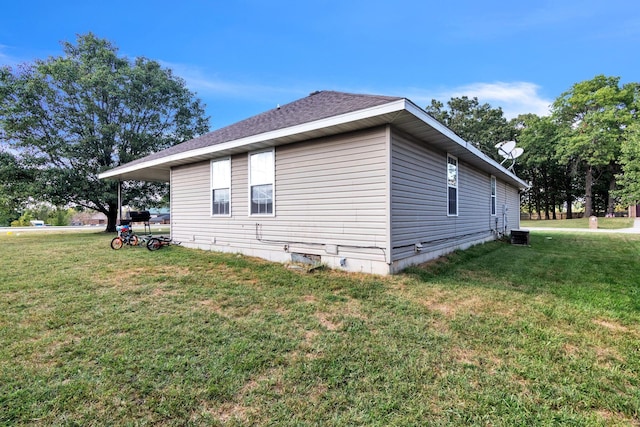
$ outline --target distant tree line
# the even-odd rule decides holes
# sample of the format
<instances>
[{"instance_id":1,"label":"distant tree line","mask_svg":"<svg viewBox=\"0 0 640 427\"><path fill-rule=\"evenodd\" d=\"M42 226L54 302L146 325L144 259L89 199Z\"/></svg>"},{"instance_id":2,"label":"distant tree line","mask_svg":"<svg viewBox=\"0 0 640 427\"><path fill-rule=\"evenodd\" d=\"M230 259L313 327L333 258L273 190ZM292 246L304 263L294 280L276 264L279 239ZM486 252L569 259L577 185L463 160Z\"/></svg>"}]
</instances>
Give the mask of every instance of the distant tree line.
<instances>
[{"instance_id":1,"label":"distant tree line","mask_svg":"<svg viewBox=\"0 0 640 427\"><path fill-rule=\"evenodd\" d=\"M40 220L44 222L44 224L52 226L66 226L71 225L72 217L78 212L72 208L64 208L51 206L46 203L38 203L22 210L20 215L16 219L4 218L0 218L0 226L30 226L32 220Z\"/></svg>"},{"instance_id":2,"label":"distant tree line","mask_svg":"<svg viewBox=\"0 0 640 427\"><path fill-rule=\"evenodd\" d=\"M480 104L477 98L452 98L446 105L434 99L426 109L432 116L497 161L503 161L494 145L500 141L514 140L526 151L517 161L514 170L518 176L530 183L530 187L524 194L521 200L523 211L537 214L539 218L556 219L556 214L564 208L568 219L572 217L574 205L582 206L585 216L596 214L613 215L617 203L626 206L640 203L640 83L620 84L620 78L599 75L592 79L575 84L557 98L551 107L551 115L541 117L534 114L525 114L509 121L503 115L501 108L493 108L487 104Z\"/></svg>"}]
</instances>

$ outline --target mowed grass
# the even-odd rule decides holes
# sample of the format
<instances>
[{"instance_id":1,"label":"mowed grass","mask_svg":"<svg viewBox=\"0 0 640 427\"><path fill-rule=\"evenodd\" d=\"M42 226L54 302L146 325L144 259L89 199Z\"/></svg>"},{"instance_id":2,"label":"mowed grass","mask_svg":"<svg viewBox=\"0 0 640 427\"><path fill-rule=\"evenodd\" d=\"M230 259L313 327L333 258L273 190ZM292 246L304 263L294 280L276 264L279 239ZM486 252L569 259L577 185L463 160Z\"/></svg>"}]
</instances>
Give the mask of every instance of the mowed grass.
<instances>
[{"instance_id":1,"label":"mowed grass","mask_svg":"<svg viewBox=\"0 0 640 427\"><path fill-rule=\"evenodd\" d=\"M301 273L262 260L171 246L152 253L142 248L109 249L110 234L0 235L0 425L342 425L640 425L640 235L554 233L550 240L543 232L532 232L530 248L492 241L390 278L326 271Z\"/></svg>"},{"instance_id":2,"label":"mowed grass","mask_svg":"<svg viewBox=\"0 0 640 427\"><path fill-rule=\"evenodd\" d=\"M550 220L521 220L520 223L521 228L536 227L571 228L579 228L590 229L590 222L589 218L578 218L576 219ZM598 228L603 229L619 229L632 228L634 223L634 218L623 217L619 218L610 218L598 217Z\"/></svg>"}]
</instances>

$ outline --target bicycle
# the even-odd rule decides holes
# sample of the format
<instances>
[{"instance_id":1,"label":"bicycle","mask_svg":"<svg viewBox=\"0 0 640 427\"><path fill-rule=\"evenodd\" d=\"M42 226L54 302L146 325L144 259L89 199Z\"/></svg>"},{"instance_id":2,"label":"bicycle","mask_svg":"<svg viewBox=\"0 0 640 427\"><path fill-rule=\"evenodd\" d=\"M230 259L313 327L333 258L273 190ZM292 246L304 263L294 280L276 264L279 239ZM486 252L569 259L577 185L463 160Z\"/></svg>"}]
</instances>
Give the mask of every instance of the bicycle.
<instances>
[{"instance_id":1,"label":"bicycle","mask_svg":"<svg viewBox=\"0 0 640 427\"><path fill-rule=\"evenodd\" d=\"M162 236L157 237L153 237L148 241L146 245L147 249L151 251L155 251L159 249L164 246L168 246L172 244L179 245L182 243L174 241L170 238Z\"/></svg>"},{"instance_id":2,"label":"bicycle","mask_svg":"<svg viewBox=\"0 0 640 427\"><path fill-rule=\"evenodd\" d=\"M145 246L147 246L148 243L153 237L152 233L147 235L142 235L138 236L138 245L142 247Z\"/></svg>"},{"instance_id":3,"label":"bicycle","mask_svg":"<svg viewBox=\"0 0 640 427\"><path fill-rule=\"evenodd\" d=\"M125 244L131 246L137 246L139 242L138 236L134 234L130 225L126 224L124 225L116 226L116 229L119 235L112 239L111 244L111 248L115 250L122 248Z\"/></svg>"}]
</instances>

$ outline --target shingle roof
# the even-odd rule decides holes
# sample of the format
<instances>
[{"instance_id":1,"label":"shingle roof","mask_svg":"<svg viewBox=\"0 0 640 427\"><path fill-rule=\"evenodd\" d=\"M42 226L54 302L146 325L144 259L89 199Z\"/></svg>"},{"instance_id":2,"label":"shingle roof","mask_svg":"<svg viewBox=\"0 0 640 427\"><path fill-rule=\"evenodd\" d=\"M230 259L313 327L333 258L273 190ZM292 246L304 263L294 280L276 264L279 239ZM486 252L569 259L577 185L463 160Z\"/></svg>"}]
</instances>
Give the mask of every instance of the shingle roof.
<instances>
[{"instance_id":1,"label":"shingle roof","mask_svg":"<svg viewBox=\"0 0 640 427\"><path fill-rule=\"evenodd\" d=\"M126 164L127 166L197 149L289 127L385 104L403 99L399 97L354 94L332 91L318 91L300 99L206 134Z\"/></svg>"},{"instance_id":2,"label":"shingle roof","mask_svg":"<svg viewBox=\"0 0 640 427\"><path fill-rule=\"evenodd\" d=\"M502 166L465 141L406 98L385 96L353 94L333 91L320 91L306 97L201 136L102 173L98 178L105 179L133 180L170 182L172 167L238 153L374 127L393 123L395 128L429 144L436 151L451 153L462 161L489 172L520 188L527 188L527 184Z\"/></svg>"}]
</instances>

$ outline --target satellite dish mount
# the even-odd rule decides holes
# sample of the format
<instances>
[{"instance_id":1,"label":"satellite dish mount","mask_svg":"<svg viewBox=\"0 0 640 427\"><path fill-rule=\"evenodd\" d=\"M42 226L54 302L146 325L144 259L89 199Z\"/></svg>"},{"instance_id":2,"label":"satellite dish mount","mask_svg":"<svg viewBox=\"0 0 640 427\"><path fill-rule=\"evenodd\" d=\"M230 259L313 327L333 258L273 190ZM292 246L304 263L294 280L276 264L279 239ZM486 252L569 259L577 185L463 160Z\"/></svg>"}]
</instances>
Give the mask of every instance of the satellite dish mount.
<instances>
[{"instance_id":1,"label":"satellite dish mount","mask_svg":"<svg viewBox=\"0 0 640 427\"><path fill-rule=\"evenodd\" d=\"M505 159L501 163L502 166L507 160L511 160L511 165L507 169L512 172L515 164L516 159L524 153L524 149L516 146L516 141L502 141L494 146L498 149L498 153Z\"/></svg>"}]
</instances>

